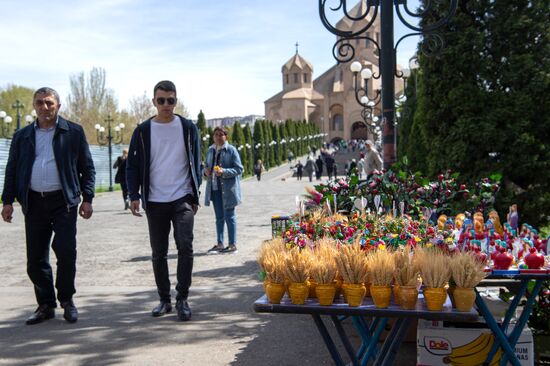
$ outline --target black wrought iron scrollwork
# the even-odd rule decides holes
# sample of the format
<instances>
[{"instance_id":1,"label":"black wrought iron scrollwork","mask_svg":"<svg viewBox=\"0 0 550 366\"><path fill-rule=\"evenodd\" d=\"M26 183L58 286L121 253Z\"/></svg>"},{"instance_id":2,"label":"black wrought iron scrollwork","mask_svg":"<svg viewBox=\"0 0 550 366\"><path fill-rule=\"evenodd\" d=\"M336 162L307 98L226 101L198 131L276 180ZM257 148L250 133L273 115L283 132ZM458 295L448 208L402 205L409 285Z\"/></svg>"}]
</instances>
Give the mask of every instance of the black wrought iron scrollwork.
<instances>
[{"instance_id":1,"label":"black wrought iron scrollwork","mask_svg":"<svg viewBox=\"0 0 550 366\"><path fill-rule=\"evenodd\" d=\"M330 1L328 0L319 0L319 10L320 18L324 26L332 33L340 37L353 37L364 33L373 24L377 17L378 13L378 1L369 0L366 4L367 7L364 14L359 14L356 16L351 15L348 10L347 0L339 0L339 5L333 9L326 4ZM327 7L330 11L335 12L342 11L347 19L354 21L361 21L367 19L372 9L372 14L370 19L367 24L357 31L345 30L339 29L328 20L326 11Z\"/></svg>"},{"instance_id":2,"label":"black wrought iron scrollwork","mask_svg":"<svg viewBox=\"0 0 550 366\"><path fill-rule=\"evenodd\" d=\"M355 48L352 41L363 40L368 43L369 42L373 44L376 52L380 53L380 47L377 41L371 37L365 36L356 36L354 37L345 37L341 38L334 44L333 49L333 55L336 60L341 63L345 63L350 61L355 58ZM376 79L380 78L379 77L379 73L378 76L372 76Z\"/></svg>"},{"instance_id":3,"label":"black wrought iron scrollwork","mask_svg":"<svg viewBox=\"0 0 550 366\"><path fill-rule=\"evenodd\" d=\"M420 44L420 50L424 55L429 56L434 56L440 53L444 47L445 44L444 39L440 34L434 33L425 34Z\"/></svg>"},{"instance_id":4,"label":"black wrought iron scrollwork","mask_svg":"<svg viewBox=\"0 0 550 366\"><path fill-rule=\"evenodd\" d=\"M394 1L394 5L396 13L403 25L414 31L419 32L425 33L432 32L437 29L448 23L450 19L454 16L458 5L458 0L450 0L449 8L445 16L444 16L436 22L432 24L421 26L417 26L410 23L404 18L401 8L411 17L420 18L432 11L433 4L431 0L427 0L424 5L424 7L420 9L416 12L411 11L408 7L407 1Z\"/></svg>"}]
</instances>

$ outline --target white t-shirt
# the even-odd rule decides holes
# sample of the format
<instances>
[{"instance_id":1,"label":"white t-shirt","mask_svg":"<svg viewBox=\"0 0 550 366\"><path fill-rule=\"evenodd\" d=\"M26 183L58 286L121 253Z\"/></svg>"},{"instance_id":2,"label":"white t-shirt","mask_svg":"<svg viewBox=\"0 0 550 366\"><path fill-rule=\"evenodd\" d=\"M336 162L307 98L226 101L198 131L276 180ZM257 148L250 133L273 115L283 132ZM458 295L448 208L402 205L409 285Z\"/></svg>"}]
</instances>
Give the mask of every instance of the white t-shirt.
<instances>
[{"instance_id":1,"label":"white t-shirt","mask_svg":"<svg viewBox=\"0 0 550 366\"><path fill-rule=\"evenodd\" d=\"M188 194L193 192L191 182L192 184L189 167L189 161L185 145L182 124L176 115L170 123L161 123L151 120L151 146L150 169L150 187L148 200L152 202L171 202L183 197Z\"/></svg>"}]
</instances>

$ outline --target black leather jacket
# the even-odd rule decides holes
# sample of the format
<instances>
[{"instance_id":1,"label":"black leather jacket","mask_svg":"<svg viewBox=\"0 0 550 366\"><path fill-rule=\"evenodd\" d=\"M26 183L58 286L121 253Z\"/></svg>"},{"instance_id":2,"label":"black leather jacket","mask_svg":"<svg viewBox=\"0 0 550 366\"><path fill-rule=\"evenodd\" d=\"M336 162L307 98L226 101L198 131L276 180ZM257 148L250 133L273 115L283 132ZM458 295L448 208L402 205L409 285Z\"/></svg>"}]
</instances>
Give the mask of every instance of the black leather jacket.
<instances>
[{"instance_id":1,"label":"black leather jacket","mask_svg":"<svg viewBox=\"0 0 550 366\"><path fill-rule=\"evenodd\" d=\"M95 169L83 128L79 125L59 117L57 123L53 139L53 151L65 200L68 208L79 205L81 194L85 202L92 202L95 189ZM28 195L33 166L35 159L35 122L16 132L11 143L8 162L6 167L4 189L2 195L3 205L12 204L15 199L20 203L24 214L28 211Z\"/></svg>"}]
</instances>

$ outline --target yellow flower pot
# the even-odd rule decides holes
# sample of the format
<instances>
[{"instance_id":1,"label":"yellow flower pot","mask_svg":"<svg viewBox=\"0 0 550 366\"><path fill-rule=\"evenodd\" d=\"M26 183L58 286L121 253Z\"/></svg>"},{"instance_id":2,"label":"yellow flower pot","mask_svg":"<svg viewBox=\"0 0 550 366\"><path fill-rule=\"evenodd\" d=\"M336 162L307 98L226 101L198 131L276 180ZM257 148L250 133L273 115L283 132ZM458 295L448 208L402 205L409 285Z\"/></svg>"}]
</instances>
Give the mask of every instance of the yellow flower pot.
<instances>
[{"instance_id":1,"label":"yellow flower pot","mask_svg":"<svg viewBox=\"0 0 550 366\"><path fill-rule=\"evenodd\" d=\"M471 310L475 301L476 296L473 288L464 288L456 287L453 294L456 308L459 311L463 312L467 312Z\"/></svg>"},{"instance_id":2,"label":"yellow flower pot","mask_svg":"<svg viewBox=\"0 0 550 366\"><path fill-rule=\"evenodd\" d=\"M300 305L304 304L307 297L309 293L309 287L306 280L306 282L300 283L291 282L288 288L292 304Z\"/></svg>"},{"instance_id":3,"label":"yellow flower pot","mask_svg":"<svg viewBox=\"0 0 550 366\"><path fill-rule=\"evenodd\" d=\"M371 283L367 282L365 282L366 291L365 296L365 297L369 297L371 296L370 289Z\"/></svg>"},{"instance_id":4,"label":"yellow flower pot","mask_svg":"<svg viewBox=\"0 0 550 366\"><path fill-rule=\"evenodd\" d=\"M348 303L347 297L346 288L349 284L343 282L341 286L341 292L343 297L344 303Z\"/></svg>"},{"instance_id":5,"label":"yellow flower pot","mask_svg":"<svg viewBox=\"0 0 550 366\"><path fill-rule=\"evenodd\" d=\"M402 308L407 310L411 310L415 309L418 297L418 291L416 286L401 286L399 290L399 294L400 304Z\"/></svg>"},{"instance_id":6,"label":"yellow flower pot","mask_svg":"<svg viewBox=\"0 0 550 366\"><path fill-rule=\"evenodd\" d=\"M308 297L311 298L316 298L316 294L315 289L317 285L317 282L312 278L311 277L308 281L309 285L309 292Z\"/></svg>"},{"instance_id":7,"label":"yellow flower pot","mask_svg":"<svg viewBox=\"0 0 550 366\"><path fill-rule=\"evenodd\" d=\"M341 279L337 279L334 281L336 292L335 290L334 300L338 299L338 298L343 292L342 288L343 282Z\"/></svg>"},{"instance_id":8,"label":"yellow flower pot","mask_svg":"<svg viewBox=\"0 0 550 366\"><path fill-rule=\"evenodd\" d=\"M352 307L356 307L361 305L366 292L366 289L363 283L358 284L345 284L343 285L345 296L347 300L348 305Z\"/></svg>"},{"instance_id":9,"label":"yellow flower pot","mask_svg":"<svg viewBox=\"0 0 550 366\"><path fill-rule=\"evenodd\" d=\"M449 285L448 289L447 290L448 295L451 301L452 307L455 308L456 308L456 306L454 296L453 294L456 288L456 286L454 285Z\"/></svg>"},{"instance_id":10,"label":"yellow flower pot","mask_svg":"<svg viewBox=\"0 0 550 366\"><path fill-rule=\"evenodd\" d=\"M268 282L266 286L266 292L268 299L269 302L273 304L280 304L280 302L285 293L285 287L283 283L280 283Z\"/></svg>"},{"instance_id":11,"label":"yellow flower pot","mask_svg":"<svg viewBox=\"0 0 550 366\"><path fill-rule=\"evenodd\" d=\"M374 303L377 308L385 308L389 307L392 290L390 286L379 286L372 284L370 288L370 292Z\"/></svg>"},{"instance_id":12,"label":"yellow flower pot","mask_svg":"<svg viewBox=\"0 0 550 366\"><path fill-rule=\"evenodd\" d=\"M317 284L315 288L316 296L319 301L319 304L323 306L328 306L332 304L335 296L336 290L336 286L333 284Z\"/></svg>"},{"instance_id":13,"label":"yellow flower pot","mask_svg":"<svg viewBox=\"0 0 550 366\"><path fill-rule=\"evenodd\" d=\"M399 305L401 303L400 298L400 286L396 283L394 283L393 288L393 290L394 302Z\"/></svg>"},{"instance_id":14,"label":"yellow flower pot","mask_svg":"<svg viewBox=\"0 0 550 366\"><path fill-rule=\"evenodd\" d=\"M425 287L424 290L424 296L425 300L428 310L433 311L441 311L446 300L447 296L447 293L444 287L439 288L435 288Z\"/></svg>"},{"instance_id":15,"label":"yellow flower pot","mask_svg":"<svg viewBox=\"0 0 550 366\"><path fill-rule=\"evenodd\" d=\"M270 282L266 277L263 282L264 293L265 292L267 295L267 284Z\"/></svg>"}]
</instances>

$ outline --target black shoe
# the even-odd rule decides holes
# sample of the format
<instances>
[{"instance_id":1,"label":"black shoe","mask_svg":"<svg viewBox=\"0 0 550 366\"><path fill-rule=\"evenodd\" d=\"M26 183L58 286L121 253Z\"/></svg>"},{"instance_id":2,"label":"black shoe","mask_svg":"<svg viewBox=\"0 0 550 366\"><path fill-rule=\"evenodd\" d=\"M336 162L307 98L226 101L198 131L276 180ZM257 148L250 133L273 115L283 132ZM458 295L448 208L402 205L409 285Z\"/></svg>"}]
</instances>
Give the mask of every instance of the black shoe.
<instances>
[{"instance_id":1,"label":"black shoe","mask_svg":"<svg viewBox=\"0 0 550 366\"><path fill-rule=\"evenodd\" d=\"M238 251L235 245L229 245L229 246L225 248L222 250L221 251L222 254L231 253L237 253Z\"/></svg>"},{"instance_id":2,"label":"black shoe","mask_svg":"<svg viewBox=\"0 0 550 366\"><path fill-rule=\"evenodd\" d=\"M166 302L162 301L152 310L152 316L155 317L159 317L171 312L172 311L172 307L170 302Z\"/></svg>"},{"instance_id":3,"label":"black shoe","mask_svg":"<svg viewBox=\"0 0 550 366\"><path fill-rule=\"evenodd\" d=\"M70 323L75 323L78 319L78 313L77 309L72 300L69 300L69 301L61 303L61 306L64 310L64 314L63 316L66 321Z\"/></svg>"},{"instance_id":4,"label":"black shoe","mask_svg":"<svg viewBox=\"0 0 550 366\"><path fill-rule=\"evenodd\" d=\"M218 254L222 252L225 248L221 245L217 244L218 245L215 245L210 249L207 251L207 254Z\"/></svg>"},{"instance_id":5,"label":"black shoe","mask_svg":"<svg viewBox=\"0 0 550 366\"><path fill-rule=\"evenodd\" d=\"M188 302L183 300L178 300L176 304L178 319L182 321L189 321L191 318L192 313L190 308Z\"/></svg>"},{"instance_id":6,"label":"black shoe","mask_svg":"<svg viewBox=\"0 0 550 366\"><path fill-rule=\"evenodd\" d=\"M26 325L31 325L40 323L44 321L55 317L55 313L54 308L50 307L46 304L44 304L39 306L36 310L26 321Z\"/></svg>"}]
</instances>

